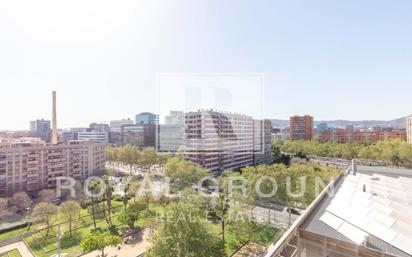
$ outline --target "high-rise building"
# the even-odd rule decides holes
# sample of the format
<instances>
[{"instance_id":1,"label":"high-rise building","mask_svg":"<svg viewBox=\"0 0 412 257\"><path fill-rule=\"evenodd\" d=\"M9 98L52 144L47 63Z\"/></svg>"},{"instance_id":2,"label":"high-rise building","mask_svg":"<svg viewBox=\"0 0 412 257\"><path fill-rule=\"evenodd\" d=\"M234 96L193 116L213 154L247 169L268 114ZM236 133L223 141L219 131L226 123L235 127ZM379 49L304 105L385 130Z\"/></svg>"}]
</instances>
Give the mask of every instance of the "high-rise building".
<instances>
[{"instance_id":1,"label":"high-rise building","mask_svg":"<svg viewBox=\"0 0 412 257\"><path fill-rule=\"evenodd\" d=\"M30 123L30 136L39 138L46 142L50 142L51 138L51 122L48 120L40 119L42 120L38 120L32 121Z\"/></svg>"},{"instance_id":2,"label":"high-rise building","mask_svg":"<svg viewBox=\"0 0 412 257\"><path fill-rule=\"evenodd\" d=\"M157 125L153 124L132 124L128 125L122 125L121 140L122 144L132 144L136 145L141 148L146 147L156 147L156 129Z\"/></svg>"},{"instance_id":3,"label":"high-rise building","mask_svg":"<svg viewBox=\"0 0 412 257\"><path fill-rule=\"evenodd\" d=\"M135 117L135 123L138 124L158 124L159 122L159 116L155 114L147 112L142 112L144 113L137 114Z\"/></svg>"},{"instance_id":4,"label":"high-rise building","mask_svg":"<svg viewBox=\"0 0 412 257\"><path fill-rule=\"evenodd\" d=\"M294 116L290 117L290 134L291 140L312 140L314 135L314 120L312 116L306 115L304 116Z\"/></svg>"},{"instance_id":5,"label":"high-rise building","mask_svg":"<svg viewBox=\"0 0 412 257\"><path fill-rule=\"evenodd\" d=\"M134 124L134 121L130 119L123 119L119 120L113 120L109 122L110 126L110 132L121 132L122 127L123 125L127 125Z\"/></svg>"},{"instance_id":6,"label":"high-rise building","mask_svg":"<svg viewBox=\"0 0 412 257\"><path fill-rule=\"evenodd\" d=\"M175 153L180 150L183 150L185 143L185 127L183 124L181 125L178 124L172 125L169 124L165 125L162 124L158 126L157 139L158 140L157 145L157 150L161 152L166 152Z\"/></svg>"},{"instance_id":7,"label":"high-rise building","mask_svg":"<svg viewBox=\"0 0 412 257\"><path fill-rule=\"evenodd\" d=\"M170 111L169 115L165 117L165 124L168 125L184 125L184 122L185 116L184 112L180 111Z\"/></svg>"},{"instance_id":8,"label":"high-rise building","mask_svg":"<svg viewBox=\"0 0 412 257\"><path fill-rule=\"evenodd\" d=\"M214 172L220 173L226 170L237 169L246 166L253 165L254 161L254 132L253 128L254 124L252 117L239 114L217 112L212 110L200 110L195 112L190 112L185 114L185 154L186 158Z\"/></svg>"},{"instance_id":9,"label":"high-rise building","mask_svg":"<svg viewBox=\"0 0 412 257\"><path fill-rule=\"evenodd\" d=\"M130 125L134 124L134 121L130 119L123 119L121 120L116 120L110 121L109 143L113 144L118 145L122 143L122 136L121 138L122 126L125 125Z\"/></svg>"},{"instance_id":10,"label":"high-rise building","mask_svg":"<svg viewBox=\"0 0 412 257\"><path fill-rule=\"evenodd\" d=\"M271 136L272 128L272 124L270 120L254 120L253 132L254 134L254 148L253 153L254 161L254 165L271 164L273 159L272 156L272 134Z\"/></svg>"},{"instance_id":11,"label":"high-rise building","mask_svg":"<svg viewBox=\"0 0 412 257\"><path fill-rule=\"evenodd\" d=\"M410 144L412 144L412 115L406 118L406 128L407 138L407 142Z\"/></svg>"},{"instance_id":12,"label":"high-rise building","mask_svg":"<svg viewBox=\"0 0 412 257\"><path fill-rule=\"evenodd\" d=\"M321 123L317 124L316 129L317 133L321 133L328 130L328 124L323 122L324 123Z\"/></svg>"},{"instance_id":13,"label":"high-rise building","mask_svg":"<svg viewBox=\"0 0 412 257\"><path fill-rule=\"evenodd\" d=\"M101 123L91 123L89 126L89 131L93 131L100 132L109 133L109 124Z\"/></svg>"}]
</instances>

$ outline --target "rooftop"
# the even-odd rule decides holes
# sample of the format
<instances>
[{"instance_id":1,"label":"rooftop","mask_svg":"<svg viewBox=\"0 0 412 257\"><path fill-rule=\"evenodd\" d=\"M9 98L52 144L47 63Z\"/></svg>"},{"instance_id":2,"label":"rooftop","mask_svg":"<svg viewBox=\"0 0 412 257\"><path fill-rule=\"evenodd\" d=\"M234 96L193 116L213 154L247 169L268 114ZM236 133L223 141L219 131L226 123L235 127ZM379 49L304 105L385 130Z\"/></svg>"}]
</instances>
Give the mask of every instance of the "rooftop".
<instances>
[{"instance_id":1,"label":"rooftop","mask_svg":"<svg viewBox=\"0 0 412 257\"><path fill-rule=\"evenodd\" d=\"M358 173L355 175L348 175L336 185L336 195L324 197L318 207L314 210L301 227L301 229L327 237L332 238L349 243L363 246L396 256L412 256L412 246L409 241L412 234L412 178L401 175L397 176L396 175L388 176L384 174L362 173Z\"/></svg>"}]
</instances>

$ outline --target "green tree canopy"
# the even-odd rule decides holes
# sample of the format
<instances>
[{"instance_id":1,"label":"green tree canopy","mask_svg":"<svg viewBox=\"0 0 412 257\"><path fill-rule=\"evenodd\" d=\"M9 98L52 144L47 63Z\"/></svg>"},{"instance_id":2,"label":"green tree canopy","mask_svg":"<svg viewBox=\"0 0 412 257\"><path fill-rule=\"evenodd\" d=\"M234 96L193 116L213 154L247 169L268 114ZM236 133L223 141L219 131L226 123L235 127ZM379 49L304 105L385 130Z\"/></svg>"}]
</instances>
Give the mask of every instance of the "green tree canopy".
<instances>
[{"instance_id":1,"label":"green tree canopy","mask_svg":"<svg viewBox=\"0 0 412 257\"><path fill-rule=\"evenodd\" d=\"M108 232L100 233L100 232L91 235L81 241L80 246L84 253L85 252L89 252L97 250L101 251L101 256L104 256L104 249L109 246L113 246L113 247L118 245L122 242L122 238L118 236L114 235L113 235Z\"/></svg>"},{"instance_id":2,"label":"green tree canopy","mask_svg":"<svg viewBox=\"0 0 412 257\"><path fill-rule=\"evenodd\" d=\"M167 206L165 213L167 213L162 221L158 230L152 239L152 246L144 255L148 257L174 257L178 256L197 257L219 257L224 256L222 244L220 240L215 236L209 233L204 223L199 216L198 209L190 203L181 202L177 203L172 203Z\"/></svg>"},{"instance_id":3,"label":"green tree canopy","mask_svg":"<svg viewBox=\"0 0 412 257\"><path fill-rule=\"evenodd\" d=\"M164 172L167 177L171 178L172 182L174 182L178 189L182 189L193 184L197 184L200 178L204 177L208 175L208 171L206 169L199 166L189 161L174 157L176 158L169 158L164 168Z\"/></svg>"},{"instance_id":4,"label":"green tree canopy","mask_svg":"<svg viewBox=\"0 0 412 257\"><path fill-rule=\"evenodd\" d=\"M61 204L60 209L60 211L64 218L69 221L69 225L70 237L72 234L72 222L74 217L78 215L81 210L81 209L80 205L76 202L72 200L68 201L67 201Z\"/></svg>"},{"instance_id":5,"label":"green tree canopy","mask_svg":"<svg viewBox=\"0 0 412 257\"><path fill-rule=\"evenodd\" d=\"M50 226L55 222L58 209L56 206L48 203L44 203L42 202L35 206L32 213L31 214L30 219L34 222L38 222L43 223L45 224L47 228L47 232L46 236L48 235L50 230Z\"/></svg>"}]
</instances>

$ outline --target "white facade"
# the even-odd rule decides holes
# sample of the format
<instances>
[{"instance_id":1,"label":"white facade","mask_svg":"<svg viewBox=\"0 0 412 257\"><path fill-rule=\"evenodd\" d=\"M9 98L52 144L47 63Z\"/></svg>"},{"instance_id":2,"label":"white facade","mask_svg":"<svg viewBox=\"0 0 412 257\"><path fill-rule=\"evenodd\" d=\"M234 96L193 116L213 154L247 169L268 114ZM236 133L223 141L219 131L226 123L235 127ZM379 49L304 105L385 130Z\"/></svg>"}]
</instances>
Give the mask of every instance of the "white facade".
<instances>
[{"instance_id":1,"label":"white facade","mask_svg":"<svg viewBox=\"0 0 412 257\"><path fill-rule=\"evenodd\" d=\"M169 115L165 117L165 124L168 125L184 125L185 121L185 116L184 112L180 111L170 111L170 113Z\"/></svg>"},{"instance_id":2,"label":"white facade","mask_svg":"<svg viewBox=\"0 0 412 257\"><path fill-rule=\"evenodd\" d=\"M81 141L91 141L101 143L108 143L109 140L109 136L107 132L101 132L92 131L88 132L78 132L77 135L77 139Z\"/></svg>"},{"instance_id":3,"label":"white facade","mask_svg":"<svg viewBox=\"0 0 412 257\"><path fill-rule=\"evenodd\" d=\"M157 138L158 142L157 143L158 149L156 150L163 152L176 152L180 150L178 149L183 149L185 144L185 129L184 125L159 125L158 133Z\"/></svg>"},{"instance_id":4,"label":"white facade","mask_svg":"<svg viewBox=\"0 0 412 257\"><path fill-rule=\"evenodd\" d=\"M254 124L252 117L240 114L218 112L211 110L201 110L201 111L185 113L185 154L188 159L214 172L220 172L231 169L236 169L254 164L254 132L253 128Z\"/></svg>"},{"instance_id":5,"label":"white facade","mask_svg":"<svg viewBox=\"0 0 412 257\"><path fill-rule=\"evenodd\" d=\"M124 119L120 120L114 120L109 122L110 126L110 132L121 132L122 128L123 125L127 125L134 124L134 121L130 119Z\"/></svg>"}]
</instances>

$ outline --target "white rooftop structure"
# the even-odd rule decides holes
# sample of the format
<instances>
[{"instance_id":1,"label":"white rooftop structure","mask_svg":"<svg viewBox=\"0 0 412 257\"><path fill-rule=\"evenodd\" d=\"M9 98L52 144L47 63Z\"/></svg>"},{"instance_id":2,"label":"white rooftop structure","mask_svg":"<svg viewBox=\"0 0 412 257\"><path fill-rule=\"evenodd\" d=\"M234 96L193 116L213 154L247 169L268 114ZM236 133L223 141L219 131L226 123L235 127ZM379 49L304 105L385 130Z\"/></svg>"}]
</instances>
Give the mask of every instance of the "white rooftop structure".
<instances>
[{"instance_id":1,"label":"white rooftop structure","mask_svg":"<svg viewBox=\"0 0 412 257\"><path fill-rule=\"evenodd\" d=\"M375 174L371 175L359 173L355 175L347 175L335 196L320 218L321 221L358 245L362 245L371 242L382 245L386 243L395 247L407 254L412 255L412 178L408 177L394 177Z\"/></svg>"}]
</instances>

